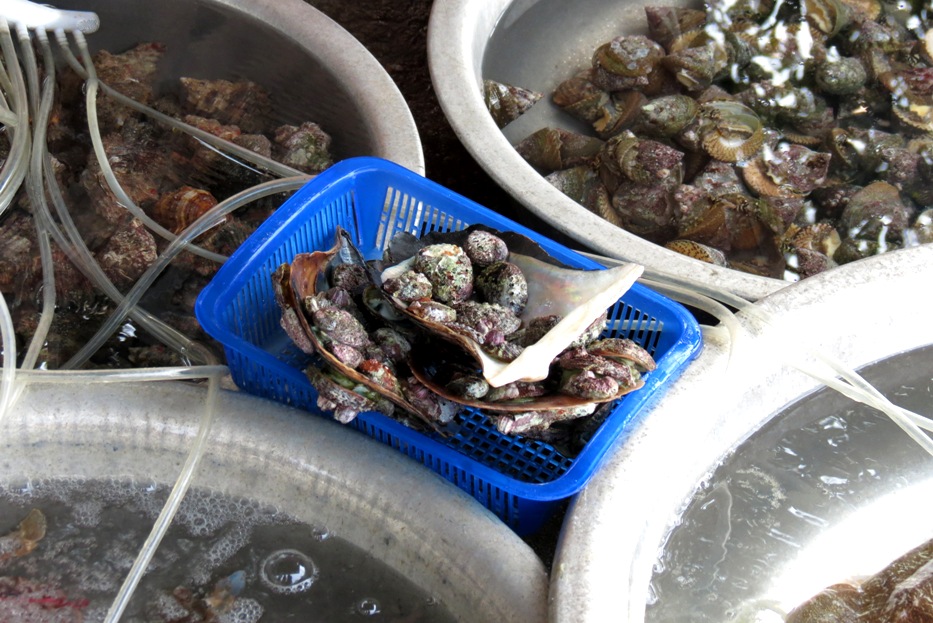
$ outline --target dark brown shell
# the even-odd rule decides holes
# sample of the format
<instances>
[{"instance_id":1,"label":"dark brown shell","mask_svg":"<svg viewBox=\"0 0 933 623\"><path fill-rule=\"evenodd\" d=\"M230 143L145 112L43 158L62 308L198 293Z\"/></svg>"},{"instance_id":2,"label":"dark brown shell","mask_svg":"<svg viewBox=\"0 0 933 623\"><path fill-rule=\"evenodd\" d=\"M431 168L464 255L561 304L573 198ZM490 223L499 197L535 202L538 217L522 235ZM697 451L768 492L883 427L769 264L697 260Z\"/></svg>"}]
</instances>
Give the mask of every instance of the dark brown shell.
<instances>
[{"instance_id":1,"label":"dark brown shell","mask_svg":"<svg viewBox=\"0 0 933 623\"><path fill-rule=\"evenodd\" d=\"M261 133L268 124L268 117L272 107L269 95L262 87L252 81L204 80L186 77L182 77L180 81L182 88L182 96L188 112L207 118L215 119L224 124L235 125L244 131L250 133Z\"/></svg>"},{"instance_id":2,"label":"dark brown shell","mask_svg":"<svg viewBox=\"0 0 933 623\"><path fill-rule=\"evenodd\" d=\"M185 229L201 216L217 205L218 201L211 193L205 190L188 186L184 186L168 193L163 194L153 208L152 214L154 219L172 232L177 234Z\"/></svg>"},{"instance_id":3,"label":"dark brown shell","mask_svg":"<svg viewBox=\"0 0 933 623\"><path fill-rule=\"evenodd\" d=\"M486 79L483 82L484 102L494 121L499 128L503 128L530 109L544 94L530 89Z\"/></svg>"}]
</instances>

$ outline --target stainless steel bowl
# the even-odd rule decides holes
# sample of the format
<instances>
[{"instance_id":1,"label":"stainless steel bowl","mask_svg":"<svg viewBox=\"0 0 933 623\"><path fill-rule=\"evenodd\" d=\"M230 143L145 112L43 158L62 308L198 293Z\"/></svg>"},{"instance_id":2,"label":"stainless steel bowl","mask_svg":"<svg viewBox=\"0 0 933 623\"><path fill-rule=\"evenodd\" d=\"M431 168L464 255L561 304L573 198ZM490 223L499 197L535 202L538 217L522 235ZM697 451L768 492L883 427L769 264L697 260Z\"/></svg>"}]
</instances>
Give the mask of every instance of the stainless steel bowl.
<instances>
[{"instance_id":1,"label":"stainless steel bowl","mask_svg":"<svg viewBox=\"0 0 933 623\"><path fill-rule=\"evenodd\" d=\"M754 301L789 284L787 282L716 267L666 249L609 224L555 189L516 152L512 145L534 131L549 125L580 131L584 129L544 98L516 121L500 131L486 110L482 95L482 79L489 78L551 94L558 83L589 64L594 48L616 35L645 32L644 1L579 0L569 3L562 0L435 0L431 14L428 37L429 66L437 97L455 132L477 162L502 187L530 211L581 244L601 254L644 264L649 272L661 271L682 279L723 288Z\"/></svg>"},{"instance_id":2,"label":"stainless steel bowl","mask_svg":"<svg viewBox=\"0 0 933 623\"><path fill-rule=\"evenodd\" d=\"M551 578L551 621L581 623L604 620L608 611L627 621L680 621L739 620L770 600L777 609L787 609L832 582L873 571L932 535L926 516L933 479L932 461L906 434L878 414L839 415L852 404L819 390L821 383L785 364L784 352L803 352L805 365L819 363L808 348L855 368L895 356L874 370L872 377L896 404L903 400L899 384L919 379L923 382L909 407L929 415L930 351L899 355L933 343L933 324L924 321L928 303L922 293L933 273L933 248L917 247L867 259L862 268L848 265L784 288L753 306L777 319L768 327L745 312L738 314L741 329L734 344L722 328L706 331L703 352L576 498L565 520ZM682 572L671 576L672 560ZM743 491L758 497L740 501ZM646 605L657 597L659 604L647 610Z\"/></svg>"},{"instance_id":3,"label":"stainless steel bowl","mask_svg":"<svg viewBox=\"0 0 933 623\"><path fill-rule=\"evenodd\" d=\"M348 32L318 10L300 0L167 0L156 2L109 0L62 0L53 4L58 8L95 11L101 19L101 30L86 37L93 50L122 51L144 41L158 41L167 45L163 66L166 80L186 76L205 78L247 78L259 83L273 94L278 122L317 121L333 138L332 149L335 159L366 155L384 157L423 175L425 168L421 143L412 115L398 88L377 60Z\"/></svg>"},{"instance_id":4,"label":"stainless steel bowl","mask_svg":"<svg viewBox=\"0 0 933 623\"><path fill-rule=\"evenodd\" d=\"M547 574L541 561L525 543L475 499L404 456L334 422L240 393L221 391L204 453L191 486L273 507L303 523L324 528L387 565L439 600L458 621L542 622L546 620ZM29 386L0 423L0 483L15 485L52 479L174 484L198 433L199 419L204 410L206 390L177 382L60 384L39 383Z\"/></svg>"}]
</instances>

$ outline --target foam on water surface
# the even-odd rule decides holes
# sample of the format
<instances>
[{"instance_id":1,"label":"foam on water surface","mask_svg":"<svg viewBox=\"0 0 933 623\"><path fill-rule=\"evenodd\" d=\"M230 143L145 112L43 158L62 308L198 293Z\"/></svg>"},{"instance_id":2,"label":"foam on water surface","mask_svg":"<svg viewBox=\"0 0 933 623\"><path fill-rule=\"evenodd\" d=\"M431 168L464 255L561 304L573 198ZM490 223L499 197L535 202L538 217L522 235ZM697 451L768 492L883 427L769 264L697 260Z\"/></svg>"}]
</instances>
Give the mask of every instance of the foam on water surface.
<instances>
[{"instance_id":1,"label":"foam on water surface","mask_svg":"<svg viewBox=\"0 0 933 623\"><path fill-rule=\"evenodd\" d=\"M254 623L260 621L357 621L364 617L384 621L454 621L453 617L432 597L385 564L321 526L312 526L251 500L229 497L209 490L190 490L128 607L122 621L204 621L204 604L210 602L223 623ZM47 531L32 553L0 561L0 620L23 620L59 623L102 620L168 496L168 488L160 484L111 480L52 480L0 485L0 534L12 532L32 508L40 508L47 518Z\"/></svg>"}]
</instances>

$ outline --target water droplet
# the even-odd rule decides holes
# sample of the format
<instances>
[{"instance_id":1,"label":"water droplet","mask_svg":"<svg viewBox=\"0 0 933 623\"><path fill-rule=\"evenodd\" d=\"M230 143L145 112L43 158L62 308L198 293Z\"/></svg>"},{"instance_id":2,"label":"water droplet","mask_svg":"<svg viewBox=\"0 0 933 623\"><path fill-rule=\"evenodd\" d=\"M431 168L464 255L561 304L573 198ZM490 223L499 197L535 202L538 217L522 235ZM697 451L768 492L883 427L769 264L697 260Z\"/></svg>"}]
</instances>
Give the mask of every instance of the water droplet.
<instances>
[{"instance_id":1,"label":"water droplet","mask_svg":"<svg viewBox=\"0 0 933 623\"><path fill-rule=\"evenodd\" d=\"M322 527L314 527L311 532L314 539L320 541L324 541L331 537L330 532L326 528Z\"/></svg>"},{"instance_id":2,"label":"water droplet","mask_svg":"<svg viewBox=\"0 0 933 623\"><path fill-rule=\"evenodd\" d=\"M375 599L365 598L358 603L356 607L357 613L367 616L373 616L379 613L381 609L379 603Z\"/></svg>"},{"instance_id":3,"label":"water droplet","mask_svg":"<svg viewBox=\"0 0 933 623\"><path fill-rule=\"evenodd\" d=\"M260 579L265 585L278 594L294 594L307 591L317 578L318 568L310 558L298 550L285 549L271 553L260 565Z\"/></svg>"}]
</instances>

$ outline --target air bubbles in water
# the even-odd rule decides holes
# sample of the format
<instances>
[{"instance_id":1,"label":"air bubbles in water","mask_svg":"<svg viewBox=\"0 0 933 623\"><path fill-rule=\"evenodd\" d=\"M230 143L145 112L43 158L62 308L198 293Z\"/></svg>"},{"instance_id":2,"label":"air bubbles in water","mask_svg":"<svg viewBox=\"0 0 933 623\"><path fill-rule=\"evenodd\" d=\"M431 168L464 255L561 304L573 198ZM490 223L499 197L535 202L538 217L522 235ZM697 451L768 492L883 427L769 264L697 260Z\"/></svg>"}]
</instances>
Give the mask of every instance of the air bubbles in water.
<instances>
[{"instance_id":1,"label":"air bubbles in water","mask_svg":"<svg viewBox=\"0 0 933 623\"><path fill-rule=\"evenodd\" d=\"M356 606L356 613L367 616L373 616L377 614L381 611L380 604L375 599L369 598L364 598Z\"/></svg>"},{"instance_id":2,"label":"air bubbles in water","mask_svg":"<svg viewBox=\"0 0 933 623\"><path fill-rule=\"evenodd\" d=\"M307 591L317 578L318 568L310 558L300 551L291 549L283 549L270 554L262 563L260 569L260 579L265 585L278 594L295 594Z\"/></svg>"}]
</instances>

